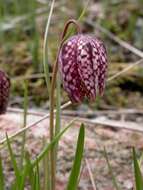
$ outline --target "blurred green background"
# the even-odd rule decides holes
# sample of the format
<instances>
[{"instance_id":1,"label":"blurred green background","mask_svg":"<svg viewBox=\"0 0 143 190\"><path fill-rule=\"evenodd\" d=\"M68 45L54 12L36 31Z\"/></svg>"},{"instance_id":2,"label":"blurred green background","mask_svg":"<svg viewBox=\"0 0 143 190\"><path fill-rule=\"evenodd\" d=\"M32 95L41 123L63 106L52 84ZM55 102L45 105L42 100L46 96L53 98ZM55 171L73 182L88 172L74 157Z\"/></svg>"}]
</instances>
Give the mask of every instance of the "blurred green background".
<instances>
[{"instance_id":1,"label":"blurred green background","mask_svg":"<svg viewBox=\"0 0 143 190\"><path fill-rule=\"evenodd\" d=\"M28 80L29 107L34 108L47 109L49 106L47 91L43 73L42 57L44 33L51 2L47 0L0 0L0 68L6 71L11 78L12 87L11 92L10 106L21 107L23 106L24 89L23 84L24 80ZM86 14L80 24L81 24L83 32L92 33L103 39L107 48L109 64L108 77L120 71L130 64L140 59L140 58L110 39L104 34L89 24L87 24L87 20L93 23L94 26L97 23L123 40L131 44L138 49L143 50L143 0L108 0L101 1L91 0L87 6L87 2L80 0L67 1L65 0L58 0L55 4L54 11L52 17L48 39L48 62L50 66L50 71L54 62L61 32L66 21L70 18L77 19L86 5L87 7ZM134 108L143 109L143 69L142 65L139 65L115 80L114 80L107 86L105 95L101 101L100 99L94 104L89 106L94 109L127 108ZM68 98L65 92L62 90L62 103L66 102Z\"/></svg>"}]
</instances>

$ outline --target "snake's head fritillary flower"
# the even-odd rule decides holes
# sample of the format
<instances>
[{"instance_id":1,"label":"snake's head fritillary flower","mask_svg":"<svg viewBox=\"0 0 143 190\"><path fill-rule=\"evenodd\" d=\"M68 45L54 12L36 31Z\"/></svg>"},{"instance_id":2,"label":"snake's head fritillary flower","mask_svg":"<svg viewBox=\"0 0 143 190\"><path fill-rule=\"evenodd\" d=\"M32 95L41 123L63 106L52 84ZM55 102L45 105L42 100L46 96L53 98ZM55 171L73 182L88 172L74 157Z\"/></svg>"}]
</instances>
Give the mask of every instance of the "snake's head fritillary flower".
<instances>
[{"instance_id":1,"label":"snake's head fritillary flower","mask_svg":"<svg viewBox=\"0 0 143 190\"><path fill-rule=\"evenodd\" d=\"M72 102L77 102L77 103L81 102L84 98L87 98L92 101L96 99L97 92L101 95L103 95L104 90L105 86L105 82L107 67L107 55L105 47L103 43L98 39L92 36L88 35L85 35L79 34L69 38L68 40L64 42L60 50L59 57L59 65L62 78L63 82L64 89L66 90Z\"/></svg>"},{"instance_id":2,"label":"snake's head fritillary flower","mask_svg":"<svg viewBox=\"0 0 143 190\"><path fill-rule=\"evenodd\" d=\"M10 90L10 80L8 76L2 71L0 71L0 114L4 114L6 111L6 110L8 103L9 96Z\"/></svg>"}]
</instances>

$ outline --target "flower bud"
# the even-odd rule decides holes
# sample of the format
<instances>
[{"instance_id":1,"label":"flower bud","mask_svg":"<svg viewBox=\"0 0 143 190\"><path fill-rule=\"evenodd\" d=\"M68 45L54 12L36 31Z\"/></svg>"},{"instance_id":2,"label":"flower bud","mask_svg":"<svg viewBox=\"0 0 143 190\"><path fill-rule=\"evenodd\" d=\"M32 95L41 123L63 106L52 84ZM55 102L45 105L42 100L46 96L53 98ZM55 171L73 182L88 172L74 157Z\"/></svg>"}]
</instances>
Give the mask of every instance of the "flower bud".
<instances>
[{"instance_id":1,"label":"flower bud","mask_svg":"<svg viewBox=\"0 0 143 190\"><path fill-rule=\"evenodd\" d=\"M10 80L8 76L2 71L0 69L0 114L4 114L6 111L6 110L8 103L9 96L10 90Z\"/></svg>"},{"instance_id":2,"label":"flower bud","mask_svg":"<svg viewBox=\"0 0 143 190\"><path fill-rule=\"evenodd\" d=\"M103 43L98 39L92 36L88 35L85 35L79 34L69 38L69 39L64 42L60 50L59 57L59 65L62 79L64 88L67 92L72 102L78 102L76 103L82 102L84 98L88 98L89 100L94 101L96 98L98 91L100 95L103 95L104 90L105 86L105 80L107 68L107 55L105 47Z\"/></svg>"}]
</instances>

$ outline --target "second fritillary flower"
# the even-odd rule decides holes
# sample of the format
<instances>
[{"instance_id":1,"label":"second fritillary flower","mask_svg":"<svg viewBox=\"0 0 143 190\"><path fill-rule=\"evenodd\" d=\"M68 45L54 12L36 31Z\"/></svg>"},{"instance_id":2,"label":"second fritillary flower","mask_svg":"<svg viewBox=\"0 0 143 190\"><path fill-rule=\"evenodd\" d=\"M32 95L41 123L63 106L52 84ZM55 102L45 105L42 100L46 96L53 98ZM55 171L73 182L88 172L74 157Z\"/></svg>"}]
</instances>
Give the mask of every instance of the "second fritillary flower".
<instances>
[{"instance_id":1,"label":"second fritillary flower","mask_svg":"<svg viewBox=\"0 0 143 190\"><path fill-rule=\"evenodd\" d=\"M63 82L64 89L66 90L72 102L81 102L85 97L92 101L96 99L97 91L101 95L103 94L105 86L105 82L107 67L107 55L105 47L103 43L98 39L92 36L88 35L85 35L79 34L69 38L62 46L60 50L59 59L59 65L62 78Z\"/></svg>"},{"instance_id":2,"label":"second fritillary flower","mask_svg":"<svg viewBox=\"0 0 143 190\"><path fill-rule=\"evenodd\" d=\"M6 111L7 106L8 104L10 89L10 81L9 77L5 74L6 73L0 70L0 114L4 114Z\"/></svg>"}]
</instances>

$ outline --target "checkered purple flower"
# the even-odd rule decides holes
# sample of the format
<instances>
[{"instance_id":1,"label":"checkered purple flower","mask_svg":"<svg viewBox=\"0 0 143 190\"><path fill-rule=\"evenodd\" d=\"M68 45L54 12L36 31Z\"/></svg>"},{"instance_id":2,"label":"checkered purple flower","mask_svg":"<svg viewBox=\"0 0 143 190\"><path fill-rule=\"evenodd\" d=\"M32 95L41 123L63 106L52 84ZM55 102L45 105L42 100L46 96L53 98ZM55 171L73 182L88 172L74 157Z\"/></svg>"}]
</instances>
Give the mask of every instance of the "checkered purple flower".
<instances>
[{"instance_id":1,"label":"checkered purple flower","mask_svg":"<svg viewBox=\"0 0 143 190\"><path fill-rule=\"evenodd\" d=\"M6 111L6 110L8 103L9 96L10 90L10 82L9 78L4 72L0 70L0 114L4 114Z\"/></svg>"},{"instance_id":2,"label":"checkered purple flower","mask_svg":"<svg viewBox=\"0 0 143 190\"><path fill-rule=\"evenodd\" d=\"M59 57L59 65L62 78L63 82L64 89L66 90L72 102L81 102L85 97L92 101L96 99L96 95L98 91L100 95L103 95L104 90L105 86L105 79L107 68L107 56L105 47L103 43L98 39L92 36L88 35L85 35L79 34L69 38L62 46L60 50Z\"/></svg>"}]
</instances>

